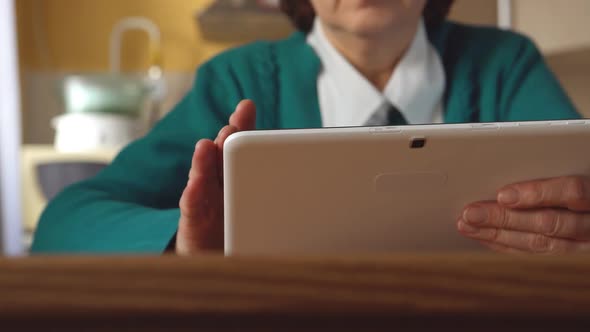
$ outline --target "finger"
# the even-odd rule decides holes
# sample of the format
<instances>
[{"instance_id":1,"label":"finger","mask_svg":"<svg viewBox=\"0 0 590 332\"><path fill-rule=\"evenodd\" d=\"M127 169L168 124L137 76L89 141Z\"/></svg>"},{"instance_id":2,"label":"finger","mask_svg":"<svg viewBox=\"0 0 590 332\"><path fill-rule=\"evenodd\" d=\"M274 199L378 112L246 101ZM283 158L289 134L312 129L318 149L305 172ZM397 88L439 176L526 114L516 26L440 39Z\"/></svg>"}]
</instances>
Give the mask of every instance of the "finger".
<instances>
[{"instance_id":1,"label":"finger","mask_svg":"<svg viewBox=\"0 0 590 332\"><path fill-rule=\"evenodd\" d=\"M229 136L239 131L238 130L237 128L231 125L230 125L223 127L218 134L217 139L216 137L215 143L217 146L218 150L222 150L223 148L224 143Z\"/></svg>"},{"instance_id":2,"label":"finger","mask_svg":"<svg viewBox=\"0 0 590 332\"><path fill-rule=\"evenodd\" d=\"M222 192L217 179L217 147L211 140L202 140L197 143L193 158L189 179L181 197L179 204L181 215L179 221L176 242L176 253L183 255L196 253L204 249L221 249L223 245L223 225L219 220L223 220L222 211Z\"/></svg>"},{"instance_id":3,"label":"finger","mask_svg":"<svg viewBox=\"0 0 590 332\"><path fill-rule=\"evenodd\" d=\"M215 143L217 146L217 173L220 185L223 184L223 150L224 144L228 137L238 131L238 129L232 125L228 125L223 128L219 133Z\"/></svg>"},{"instance_id":4,"label":"finger","mask_svg":"<svg viewBox=\"0 0 590 332\"><path fill-rule=\"evenodd\" d=\"M189 180L194 178L199 175L205 174L209 176L217 170L217 145L209 139L203 139L198 141L195 147L191 161L191 167L189 173Z\"/></svg>"},{"instance_id":5,"label":"finger","mask_svg":"<svg viewBox=\"0 0 590 332\"><path fill-rule=\"evenodd\" d=\"M557 254L578 251L586 251L590 250L590 244L587 242L561 239L549 237L542 234L528 233L502 229L492 228L478 228L470 225L461 219L457 224L458 229L463 235L476 240L483 241L506 247L513 249L520 250L532 253L545 254Z\"/></svg>"},{"instance_id":6,"label":"finger","mask_svg":"<svg viewBox=\"0 0 590 332\"><path fill-rule=\"evenodd\" d=\"M223 248L223 221L221 197L222 193L217 183L213 184L197 180L190 180L184 191L180 202L181 216L179 220L176 242L176 253L183 255L197 253L203 250L219 250Z\"/></svg>"},{"instance_id":7,"label":"finger","mask_svg":"<svg viewBox=\"0 0 590 332\"><path fill-rule=\"evenodd\" d=\"M209 140L200 140L197 144L193 155L191 169L189 173L189 179L181 197L179 205L182 216L192 219L198 216L198 214L204 212L200 205L206 203L206 199L204 200L199 198L206 197L207 192L213 191L213 187L216 183L211 180L215 180L217 175L217 146Z\"/></svg>"},{"instance_id":8,"label":"finger","mask_svg":"<svg viewBox=\"0 0 590 332\"><path fill-rule=\"evenodd\" d=\"M227 130L229 130L230 126L228 125L226 125L219 130L217 135L214 141L215 145L219 146L219 141L221 136L224 135Z\"/></svg>"},{"instance_id":9,"label":"finger","mask_svg":"<svg viewBox=\"0 0 590 332\"><path fill-rule=\"evenodd\" d=\"M496 252L505 254L522 255L528 253L525 251L516 249L497 244L484 241L479 241L481 244Z\"/></svg>"},{"instance_id":10,"label":"finger","mask_svg":"<svg viewBox=\"0 0 590 332\"><path fill-rule=\"evenodd\" d=\"M255 129L256 125L256 108L254 102L250 100L242 100L236 107L235 111L231 116L229 120L229 124L234 127L241 131L251 130Z\"/></svg>"},{"instance_id":11,"label":"finger","mask_svg":"<svg viewBox=\"0 0 590 332\"><path fill-rule=\"evenodd\" d=\"M217 186L211 186L207 189L207 185L195 180L185 188L180 204L182 213L179 221L176 242L176 250L177 254L186 255L202 252L204 250L221 250L223 247L223 225L222 220L223 216L218 213L223 208L219 205L221 201L221 192ZM191 208L187 209L185 204L192 204ZM184 212L190 211L189 215Z\"/></svg>"},{"instance_id":12,"label":"finger","mask_svg":"<svg viewBox=\"0 0 590 332\"><path fill-rule=\"evenodd\" d=\"M540 180L530 181L511 185L501 189L498 193L497 199L500 204L514 208L560 207L579 212L590 211L590 179L578 176L572 176Z\"/></svg>"},{"instance_id":13,"label":"finger","mask_svg":"<svg viewBox=\"0 0 590 332\"><path fill-rule=\"evenodd\" d=\"M546 236L566 239L581 240L590 240L590 215L570 211L562 209L548 209L522 210L510 209L493 202L485 202L468 205L465 209L461 218L471 225L480 228L498 228L523 232L541 234Z\"/></svg>"}]
</instances>

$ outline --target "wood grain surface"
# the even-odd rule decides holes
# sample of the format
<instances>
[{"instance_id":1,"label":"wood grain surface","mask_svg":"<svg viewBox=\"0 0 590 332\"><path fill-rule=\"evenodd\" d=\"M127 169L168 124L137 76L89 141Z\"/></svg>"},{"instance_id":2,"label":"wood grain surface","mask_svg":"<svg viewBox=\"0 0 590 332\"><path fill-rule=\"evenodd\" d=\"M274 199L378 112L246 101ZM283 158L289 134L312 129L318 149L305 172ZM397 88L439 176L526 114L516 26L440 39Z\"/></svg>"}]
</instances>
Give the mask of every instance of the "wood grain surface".
<instances>
[{"instance_id":1,"label":"wood grain surface","mask_svg":"<svg viewBox=\"0 0 590 332\"><path fill-rule=\"evenodd\" d=\"M204 256L192 258L164 257L41 257L0 261L0 331L280 331L448 331L590 331L590 256L541 258L489 255L401 255L397 256L329 258L226 258L219 256Z\"/></svg>"}]
</instances>

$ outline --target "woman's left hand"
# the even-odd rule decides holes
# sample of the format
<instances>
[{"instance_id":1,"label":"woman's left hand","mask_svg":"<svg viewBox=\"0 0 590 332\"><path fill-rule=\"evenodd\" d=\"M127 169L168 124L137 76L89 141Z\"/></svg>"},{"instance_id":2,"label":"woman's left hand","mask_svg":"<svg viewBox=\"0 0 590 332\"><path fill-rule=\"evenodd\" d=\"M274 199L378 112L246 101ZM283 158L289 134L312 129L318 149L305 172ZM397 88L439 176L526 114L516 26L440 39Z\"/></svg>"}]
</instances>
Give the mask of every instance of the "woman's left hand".
<instances>
[{"instance_id":1,"label":"woman's left hand","mask_svg":"<svg viewBox=\"0 0 590 332\"><path fill-rule=\"evenodd\" d=\"M459 232L465 236L476 240L496 251L511 253L523 253L556 254L560 253L590 251L590 177L573 176L526 182L510 185L501 189L497 196L497 201L473 203L467 206L457 224Z\"/></svg>"}]
</instances>

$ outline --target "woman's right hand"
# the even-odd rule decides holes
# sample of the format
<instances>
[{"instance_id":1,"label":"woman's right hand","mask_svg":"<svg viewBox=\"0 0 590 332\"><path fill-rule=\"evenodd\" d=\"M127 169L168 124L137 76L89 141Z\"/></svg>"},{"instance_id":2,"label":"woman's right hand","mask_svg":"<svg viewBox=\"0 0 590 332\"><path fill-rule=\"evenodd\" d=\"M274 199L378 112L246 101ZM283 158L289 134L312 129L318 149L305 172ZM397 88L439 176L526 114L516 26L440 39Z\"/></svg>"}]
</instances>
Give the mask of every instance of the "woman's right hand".
<instances>
[{"instance_id":1,"label":"woman's right hand","mask_svg":"<svg viewBox=\"0 0 590 332\"><path fill-rule=\"evenodd\" d=\"M249 100L243 100L238 105L229 120L229 124L220 130L215 140L201 139L196 145L192 159L192 163L188 181L179 203L181 214L179 221L176 239L176 253L180 255L188 255L197 253L203 250L223 250L223 217L224 213L223 190L223 146L226 139L235 132L255 129L256 109L254 103Z\"/></svg>"}]
</instances>

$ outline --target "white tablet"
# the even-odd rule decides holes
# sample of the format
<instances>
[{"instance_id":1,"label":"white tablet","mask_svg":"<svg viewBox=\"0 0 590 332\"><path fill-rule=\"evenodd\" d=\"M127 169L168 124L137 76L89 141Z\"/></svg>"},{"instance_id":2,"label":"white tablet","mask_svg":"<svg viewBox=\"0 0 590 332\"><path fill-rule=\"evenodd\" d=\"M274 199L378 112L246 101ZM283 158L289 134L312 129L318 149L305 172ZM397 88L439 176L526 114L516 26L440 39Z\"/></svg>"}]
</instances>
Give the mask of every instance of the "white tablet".
<instances>
[{"instance_id":1,"label":"white tablet","mask_svg":"<svg viewBox=\"0 0 590 332\"><path fill-rule=\"evenodd\" d=\"M460 235L456 229L456 222L466 204L483 200L494 200L498 189L505 185L526 180L571 175L590 175L590 120L507 123L453 124L406 126L279 130L242 132L229 137L224 147L225 253L243 255L375 253L401 251L451 251L480 249L482 245Z\"/></svg>"}]
</instances>

